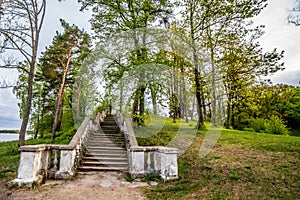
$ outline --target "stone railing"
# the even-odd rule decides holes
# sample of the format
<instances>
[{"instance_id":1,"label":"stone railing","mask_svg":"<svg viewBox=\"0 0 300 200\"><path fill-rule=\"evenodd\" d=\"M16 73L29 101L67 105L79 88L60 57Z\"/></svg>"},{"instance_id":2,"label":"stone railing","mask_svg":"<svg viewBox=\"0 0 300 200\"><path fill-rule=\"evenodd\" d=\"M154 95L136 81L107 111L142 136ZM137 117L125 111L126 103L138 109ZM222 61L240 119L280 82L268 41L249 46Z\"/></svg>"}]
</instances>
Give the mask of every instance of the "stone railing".
<instances>
[{"instance_id":1,"label":"stone railing","mask_svg":"<svg viewBox=\"0 0 300 200\"><path fill-rule=\"evenodd\" d=\"M170 180L178 178L178 165L177 161L178 155L178 149L174 148L170 148L158 146L138 146L135 134L129 118L124 118L122 113L118 112L116 117L119 126L125 137L129 163L129 173L134 177L140 176L144 176L148 174L155 173L159 174L164 180Z\"/></svg>"},{"instance_id":2,"label":"stone railing","mask_svg":"<svg viewBox=\"0 0 300 200\"><path fill-rule=\"evenodd\" d=\"M23 146L19 148L20 153L20 157L17 178L13 180L13 184L21 186L22 185L26 185L30 187L35 184L39 184L49 178L60 179L68 179L72 177L76 174L76 170L80 163L81 158L83 154L85 144L87 139L90 132L97 128L97 122L94 122L91 118L86 117L78 129L76 133L68 145L43 144L37 145L31 145Z\"/></svg>"}]
</instances>

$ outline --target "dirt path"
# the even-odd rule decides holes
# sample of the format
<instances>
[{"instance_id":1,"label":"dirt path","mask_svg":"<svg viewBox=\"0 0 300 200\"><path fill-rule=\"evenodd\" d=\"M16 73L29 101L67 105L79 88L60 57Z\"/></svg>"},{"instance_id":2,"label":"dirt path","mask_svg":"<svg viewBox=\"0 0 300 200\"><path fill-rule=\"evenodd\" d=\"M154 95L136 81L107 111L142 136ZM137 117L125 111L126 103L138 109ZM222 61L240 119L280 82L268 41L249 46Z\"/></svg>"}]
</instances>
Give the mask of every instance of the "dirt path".
<instances>
[{"instance_id":1,"label":"dirt path","mask_svg":"<svg viewBox=\"0 0 300 200\"><path fill-rule=\"evenodd\" d=\"M131 183L124 180L124 174L119 172L89 172L87 173L82 173L78 174L74 180L62 181L47 180L47 182L43 185L34 190L24 189L11 190L5 189L0 192L0 199L7 200L15 200L19 199L26 200L58 200L62 199L67 200L145 200L147 199L142 193L138 187L149 186L146 182L135 182Z\"/></svg>"}]
</instances>

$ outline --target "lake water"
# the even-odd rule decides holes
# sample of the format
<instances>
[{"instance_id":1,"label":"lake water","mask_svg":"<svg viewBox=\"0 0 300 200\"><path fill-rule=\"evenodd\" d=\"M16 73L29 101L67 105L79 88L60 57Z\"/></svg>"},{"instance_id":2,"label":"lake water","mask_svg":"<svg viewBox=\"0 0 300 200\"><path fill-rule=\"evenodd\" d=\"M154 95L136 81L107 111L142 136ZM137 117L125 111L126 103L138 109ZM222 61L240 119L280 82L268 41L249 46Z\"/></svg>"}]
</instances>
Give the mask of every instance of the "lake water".
<instances>
[{"instance_id":1,"label":"lake water","mask_svg":"<svg viewBox=\"0 0 300 200\"><path fill-rule=\"evenodd\" d=\"M0 142L12 141L20 139L19 138L19 134L17 133L0 133ZM25 139L27 139L31 138L31 135L27 135L26 134Z\"/></svg>"}]
</instances>

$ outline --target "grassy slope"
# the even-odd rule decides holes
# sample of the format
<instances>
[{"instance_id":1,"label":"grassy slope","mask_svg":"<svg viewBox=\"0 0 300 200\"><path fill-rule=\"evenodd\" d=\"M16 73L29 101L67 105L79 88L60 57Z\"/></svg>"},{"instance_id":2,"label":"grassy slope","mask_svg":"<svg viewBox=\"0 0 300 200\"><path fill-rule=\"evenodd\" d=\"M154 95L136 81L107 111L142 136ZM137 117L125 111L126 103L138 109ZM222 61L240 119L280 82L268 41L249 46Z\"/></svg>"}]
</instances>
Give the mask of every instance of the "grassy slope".
<instances>
[{"instance_id":1,"label":"grassy slope","mask_svg":"<svg viewBox=\"0 0 300 200\"><path fill-rule=\"evenodd\" d=\"M222 130L221 136L212 151L204 158L199 158L199 150L204 140L206 132L201 131L196 134L189 148L179 159L179 173L180 179L176 181L164 183L160 182L159 186L143 189L150 199L297 199L300 195L300 137L286 136L280 136L267 134L229 130ZM139 145L166 145L177 134L187 134L189 133L177 133L179 124L173 124L169 119L160 133L149 138L138 138ZM149 131L137 131L139 135L147 135L153 127ZM183 126L191 127L191 124ZM161 135L163 139L159 139Z\"/></svg>"}]
</instances>

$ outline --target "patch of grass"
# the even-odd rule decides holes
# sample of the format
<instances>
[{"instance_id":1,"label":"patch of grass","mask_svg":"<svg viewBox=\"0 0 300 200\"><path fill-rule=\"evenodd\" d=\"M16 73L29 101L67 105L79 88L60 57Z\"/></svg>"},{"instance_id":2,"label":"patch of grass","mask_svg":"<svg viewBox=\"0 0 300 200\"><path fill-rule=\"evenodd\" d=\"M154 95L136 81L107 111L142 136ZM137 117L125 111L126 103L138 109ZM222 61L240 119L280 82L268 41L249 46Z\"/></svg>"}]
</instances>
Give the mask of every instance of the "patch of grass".
<instances>
[{"instance_id":1,"label":"patch of grass","mask_svg":"<svg viewBox=\"0 0 300 200\"><path fill-rule=\"evenodd\" d=\"M280 152L300 152L300 139L299 137L284 135L277 135L262 133L258 133L242 131L232 130L223 130L221 136L219 140L219 142L231 144L241 144L245 146L271 151Z\"/></svg>"},{"instance_id":2,"label":"patch of grass","mask_svg":"<svg viewBox=\"0 0 300 200\"><path fill-rule=\"evenodd\" d=\"M205 165L202 167L206 170L213 170L213 167L209 165Z\"/></svg>"},{"instance_id":3,"label":"patch of grass","mask_svg":"<svg viewBox=\"0 0 300 200\"><path fill-rule=\"evenodd\" d=\"M179 126L181 121L179 120L178 119L176 123L173 122L171 118L156 116L157 117L150 118L152 122L146 122L150 124L147 126L140 127L135 125L134 129L136 136L138 142L140 146L165 146L175 137L177 130L178 132Z\"/></svg>"},{"instance_id":4,"label":"patch of grass","mask_svg":"<svg viewBox=\"0 0 300 200\"><path fill-rule=\"evenodd\" d=\"M208 155L203 158L199 158L199 151L204 139L207 135L206 131L198 131L191 146L178 159L179 180L169 182L165 182L160 181L158 186L142 188L149 199L292 199L297 199L300 195L300 190L295 188L299 188L300 182L299 168L300 164L300 138L291 136L277 135L231 130L223 130L217 143ZM169 131L171 135L172 130L177 131L173 123L170 128L168 123L162 128ZM215 129L217 133L221 129ZM184 140L176 142L186 142ZM214 130L209 133L213 134ZM176 138L178 133L175 132Z\"/></svg>"},{"instance_id":5,"label":"patch of grass","mask_svg":"<svg viewBox=\"0 0 300 200\"><path fill-rule=\"evenodd\" d=\"M239 180L241 177L238 172L238 170L232 170L229 175L229 178L233 180Z\"/></svg>"},{"instance_id":6,"label":"patch of grass","mask_svg":"<svg viewBox=\"0 0 300 200\"><path fill-rule=\"evenodd\" d=\"M246 167L244 168L251 170L252 168L252 166L248 165L247 165L243 167Z\"/></svg>"},{"instance_id":7,"label":"patch of grass","mask_svg":"<svg viewBox=\"0 0 300 200\"><path fill-rule=\"evenodd\" d=\"M17 168L19 157L18 147L18 143L17 141L14 141L10 142L1 142L0 145L0 179L7 180L15 177L16 175Z\"/></svg>"},{"instance_id":8,"label":"patch of grass","mask_svg":"<svg viewBox=\"0 0 300 200\"><path fill-rule=\"evenodd\" d=\"M296 136L300 137L300 129L292 129L290 132L291 137L292 136Z\"/></svg>"},{"instance_id":9,"label":"patch of grass","mask_svg":"<svg viewBox=\"0 0 300 200\"><path fill-rule=\"evenodd\" d=\"M214 155L213 157L216 159L221 159L223 157L220 155Z\"/></svg>"},{"instance_id":10,"label":"patch of grass","mask_svg":"<svg viewBox=\"0 0 300 200\"><path fill-rule=\"evenodd\" d=\"M160 175L156 173L150 173L152 174L148 174L144 179L144 181L160 181L161 179Z\"/></svg>"},{"instance_id":11,"label":"patch of grass","mask_svg":"<svg viewBox=\"0 0 300 200\"><path fill-rule=\"evenodd\" d=\"M127 173L125 177L124 177L127 182L132 182L136 179L132 177L130 173Z\"/></svg>"}]
</instances>

